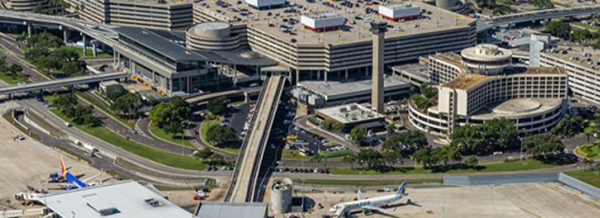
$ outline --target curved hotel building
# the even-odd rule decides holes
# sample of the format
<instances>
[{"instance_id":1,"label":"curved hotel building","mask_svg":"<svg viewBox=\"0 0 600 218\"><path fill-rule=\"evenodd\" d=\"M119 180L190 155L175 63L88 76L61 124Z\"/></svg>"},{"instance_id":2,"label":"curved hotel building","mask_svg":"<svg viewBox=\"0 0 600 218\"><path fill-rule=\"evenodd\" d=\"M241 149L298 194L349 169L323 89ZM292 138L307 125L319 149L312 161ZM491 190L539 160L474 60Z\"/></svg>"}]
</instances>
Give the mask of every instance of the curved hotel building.
<instances>
[{"instance_id":1,"label":"curved hotel building","mask_svg":"<svg viewBox=\"0 0 600 218\"><path fill-rule=\"evenodd\" d=\"M412 125L421 130L441 135L449 135L455 127L469 123L477 124L496 118L505 118L515 121L517 128L533 132L541 132L546 131L559 122L565 111L568 87L566 74L563 68L526 68L511 64L512 55L511 51L487 44L483 44L475 47L465 49L459 54L441 54L430 56L428 63L428 73L432 82L439 83L439 91L437 99L437 105L427 108L419 108L411 101L409 105L409 119Z\"/></svg>"}]
</instances>

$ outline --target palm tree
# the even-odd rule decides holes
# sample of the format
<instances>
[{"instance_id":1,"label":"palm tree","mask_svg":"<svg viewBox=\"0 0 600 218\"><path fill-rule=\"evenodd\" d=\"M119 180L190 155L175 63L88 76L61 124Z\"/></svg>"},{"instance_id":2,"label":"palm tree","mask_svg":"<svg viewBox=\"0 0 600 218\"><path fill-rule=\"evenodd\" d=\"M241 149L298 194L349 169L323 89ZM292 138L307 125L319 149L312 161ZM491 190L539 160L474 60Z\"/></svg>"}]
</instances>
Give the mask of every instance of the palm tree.
<instances>
[{"instance_id":1,"label":"palm tree","mask_svg":"<svg viewBox=\"0 0 600 218\"><path fill-rule=\"evenodd\" d=\"M317 163L317 168L319 168L319 166L320 162L324 160L325 158L324 156L320 155L318 151L317 151L313 157L312 156L311 161L316 161Z\"/></svg>"},{"instance_id":2,"label":"palm tree","mask_svg":"<svg viewBox=\"0 0 600 218\"><path fill-rule=\"evenodd\" d=\"M355 153L352 152L348 154L344 156L343 155L342 161L348 163L350 163L351 167L351 169L353 169L353 165L356 161L357 160L356 157Z\"/></svg>"}]
</instances>

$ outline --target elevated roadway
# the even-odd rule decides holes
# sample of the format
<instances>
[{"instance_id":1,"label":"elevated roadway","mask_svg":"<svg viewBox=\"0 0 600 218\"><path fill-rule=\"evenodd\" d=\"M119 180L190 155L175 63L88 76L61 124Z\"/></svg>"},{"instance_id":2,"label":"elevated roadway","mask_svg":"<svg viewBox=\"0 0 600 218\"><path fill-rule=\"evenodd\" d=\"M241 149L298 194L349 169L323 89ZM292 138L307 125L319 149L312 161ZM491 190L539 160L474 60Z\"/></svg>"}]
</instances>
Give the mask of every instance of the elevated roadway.
<instances>
[{"instance_id":1,"label":"elevated roadway","mask_svg":"<svg viewBox=\"0 0 600 218\"><path fill-rule=\"evenodd\" d=\"M252 202L256 197L257 183L264 153L278 105L278 102L283 90L283 79L278 75L273 75L263 86L257 105L257 112L252 121L252 130L248 137L246 137L242 146L242 150L239 156L236 168L229 188L225 197L225 201L236 202Z\"/></svg>"},{"instance_id":2,"label":"elevated roadway","mask_svg":"<svg viewBox=\"0 0 600 218\"><path fill-rule=\"evenodd\" d=\"M572 16L576 16L596 14L600 13L600 5L593 5L591 6L584 6L564 8L557 8L540 10L499 16L495 16L488 20L486 22L492 25L497 26L511 24L548 19L563 17Z\"/></svg>"},{"instance_id":3,"label":"elevated roadway","mask_svg":"<svg viewBox=\"0 0 600 218\"><path fill-rule=\"evenodd\" d=\"M16 93L28 92L37 90L53 88L72 85L85 84L106 81L110 80L114 80L127 77L129 74L125 72L116 72L112 73L107 73L91 75L83 76L52 80L30 83L25 84L21 85L16 85L0 88L0 95L8 95Z\"/></svg>"},{"instance_id":4,"label":"elevated roadway","mask_svg":"<svg viewBox=\"0 0 600 218\"><path fill-rule=\"evenodd\" d=\"M254 88L238 89L219 92L209 93L195 96L187 98L186 101L193 104L195 103L209 101L216 98L224 96L230 98L248 95L252 93L255 93L260 91L260 87Z\"/></svg>"}]
</instances>

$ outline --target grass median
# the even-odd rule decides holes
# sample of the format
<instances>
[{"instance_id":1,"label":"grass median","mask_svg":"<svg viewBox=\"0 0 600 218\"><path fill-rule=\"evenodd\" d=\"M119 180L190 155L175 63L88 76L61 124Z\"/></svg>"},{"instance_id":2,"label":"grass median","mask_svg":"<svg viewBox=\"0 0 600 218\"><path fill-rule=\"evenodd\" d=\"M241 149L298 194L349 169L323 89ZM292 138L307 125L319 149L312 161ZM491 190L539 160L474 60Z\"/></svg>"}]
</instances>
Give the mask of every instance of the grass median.
<instances>
[{"instance_id":1,"label":"grass median","mask_svg":"<svg viewBox=\"0 0 600 218\"><path fill-rule=\"evenodd\" d=\"M576 170L574 171L573 171L563 172L568 175L584 182L595 187L600 188L600 171L584 170Z\"/></svg>"},{"instance_id":2,"label":"grass median","mask_svg":"<svg viewBox=\"0 0 600 218\"><path fill-rule=\"evenodd\" d=\"M80 57L89 57L93 56L93 50L90 48L89 47L86 51L86 55L83 54L83 48L80 48L72 46L64 46L62 47L68 50L72 50L76 52L79 56ZM112 57L112 55L108 53L104 52L97 52L97 58L103 58Z\"/></svg>"},{"instance_id":3,"label":"grass median","mask_svg":"<svg viewBox=\"0 0 600 218\"><path fill-rule=\"evenodd\" d=\"M122 124L131 129L134 129L136 120L129 120L122 117L116 114L109 108L108 108L102 104L95 102L98 101L91 96L88 95L92 95L92 93L86 92L76 92L76 95L81 98L84 99L91 104L97 109L109 115L113 118L120 122Z\"/></svg>"},{"instance_id":4,"label":"grass median","mask_svg":"<svg viewBox=\"0 0 600 218\"><path fill-rule=\"evenodd\" d=\"M23 76L19 76L15 77L7 75L3 73L0 73L0 80L1 80L10 85L14 85L24 83L28 83L32 81L27 77Z\"/></svg>"},{"instance_id":5,"label":"grass median","mask_svg":"<svg viewBox=\"0 0 600 218\"><path fill-rule=\"evenodd\" d=\"M153 123L151 123L148 127L149 131L155 136L161 139L171 142L171 143L185 146L194 148L195 147L189 140L185 139L182 140L181 135L174 135L167 133L162 129Z\"/></svg>"},{"instance_id":6,"label":"grass median","mask_svg":"<svg viewBox=\"0 0 600 218\"><path fill-rule=\"evenodd\" d=\"M382 180L337 180L315 179L305 179L304 184L313 185L331 185L336 186L341 185L364 186L371 186L394 185L398 185L403 182L407 182L409 184L426 184L435 183L439 184L443 183L443 179L404 179ZM302 184L302 179L293 179L294 184Z\"/></svg>"},{"instance_id":7,"label":"grass median","mask_svg":"<svg viewBox=\"0 0 600 218\"><path fill-rule=\"evenodd\" d=\"M594 144L586 144L584 145L579 147L576 152L579 154L588 158L597 160L600 159L600 146L598 146Z\"/></svg>"},{"instance_id":8,"label":"grass median","mask_svg":"<svg viewBox=\"0 0 600 218\"><path fill-rule=\"evenodd\" d=\"M446 171L435 172L431 169L427 169L422 167L410 167L396 168L392 170L383 172L375 170L371 170L355 168L354 169L346 168L334 168L330 169L331 174L348 175L385 175L408 174L417 174L440 173L448 174L449 173L465 173L488 172L498 172L521 171L543 169L562 166L560 165L546 164L536 160L522 160L524 161L504 162L497 162L481 164L478 169L468 168L450 169Z\"/></svg>"},{"instance_id":9,"label":"grass median","mask_svg":"<svg viewBox=\"0 0 600 218\"><path fill-rule=\"evenodd\" d=\"M119 147L129 152L144 158L169 166L177 168L193 170L204 170L205 166L202 161L192 157L183 156L142 145L138 143L129 140L113 132L107 128L102 126L96 127L92 127L85 125L78 125L72 122L72 119L68 118L57 109L50 110L64 120L73 124L73 126L87 133L115 146Z\"/></svg>"}]
</instances>

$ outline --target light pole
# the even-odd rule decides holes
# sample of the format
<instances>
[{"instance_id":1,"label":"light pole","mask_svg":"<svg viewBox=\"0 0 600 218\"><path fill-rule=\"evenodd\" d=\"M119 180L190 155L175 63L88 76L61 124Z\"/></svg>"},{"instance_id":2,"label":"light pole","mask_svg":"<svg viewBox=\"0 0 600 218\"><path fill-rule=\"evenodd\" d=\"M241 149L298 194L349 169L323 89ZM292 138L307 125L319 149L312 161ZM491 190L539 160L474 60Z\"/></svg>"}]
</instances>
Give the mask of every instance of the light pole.
<instances>
[{"instance_id":1,"label":"light pole","mask_svg":"<svg viewBox=\"0 0 600 218\"><path fill-rule=\"evenodd\" d=\"M518 138L520 141L520 159L522 162L523 158L523 141L522 137L519 136Z\"/></svg>"}]
</instances>

